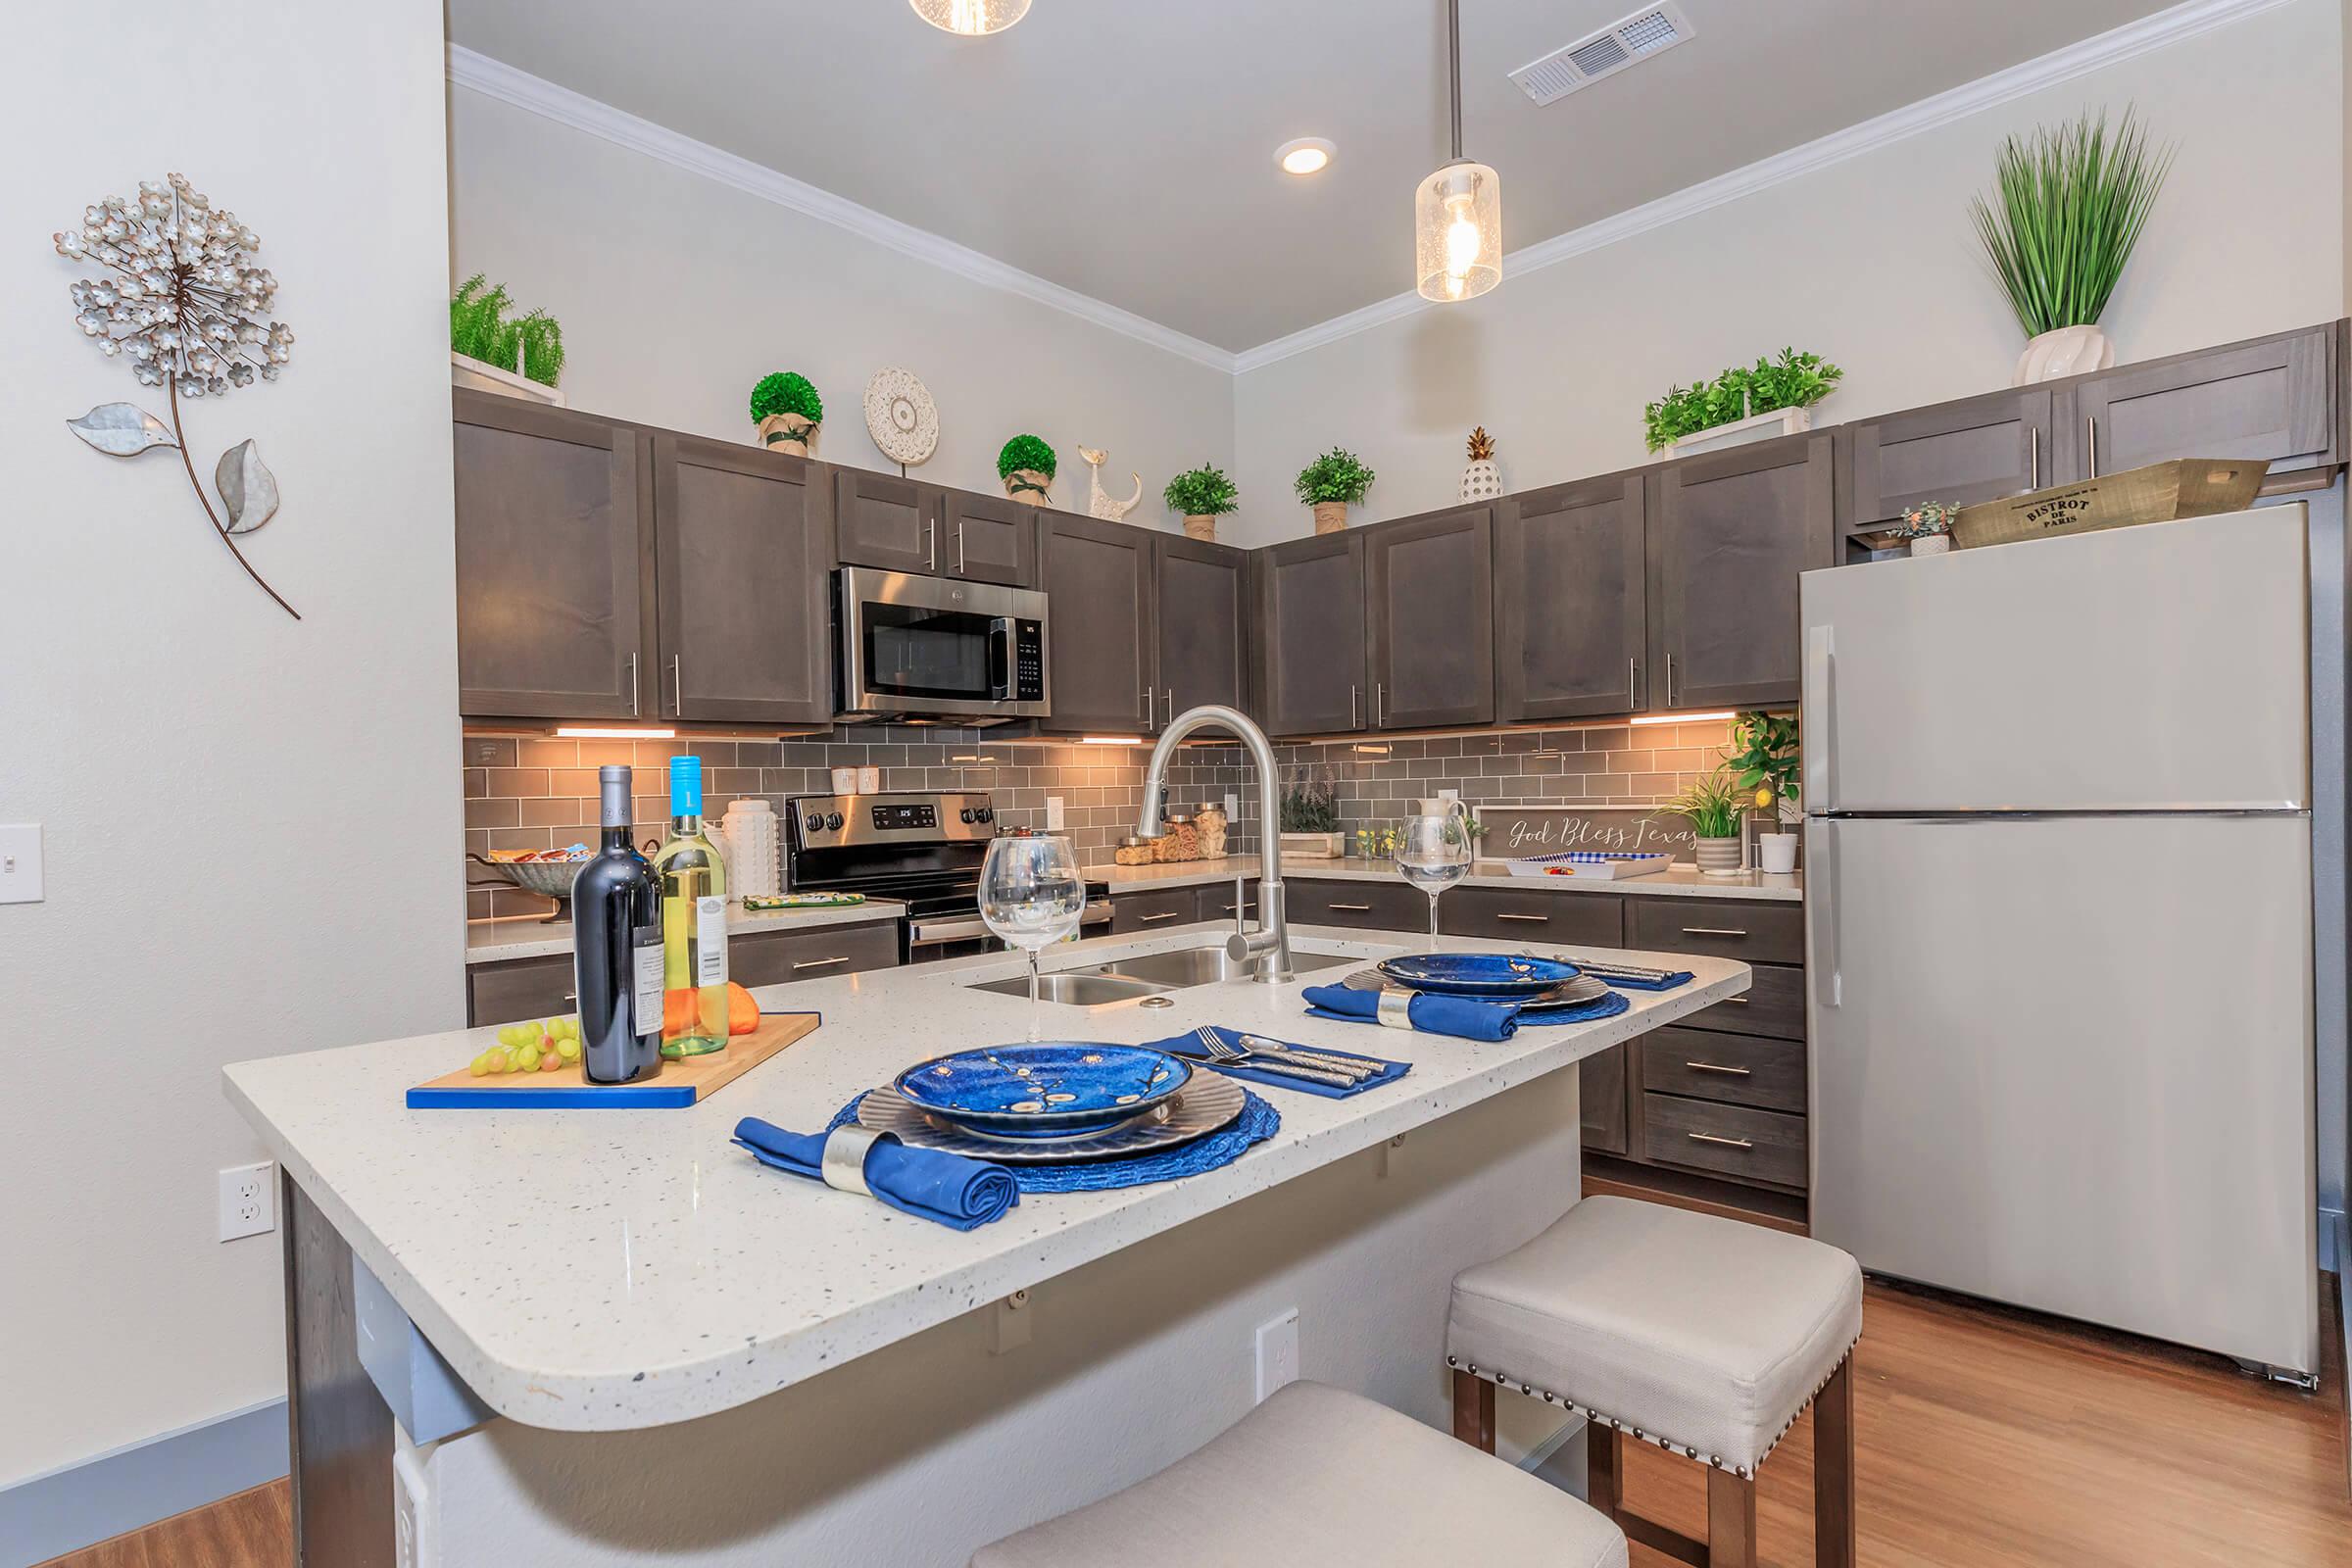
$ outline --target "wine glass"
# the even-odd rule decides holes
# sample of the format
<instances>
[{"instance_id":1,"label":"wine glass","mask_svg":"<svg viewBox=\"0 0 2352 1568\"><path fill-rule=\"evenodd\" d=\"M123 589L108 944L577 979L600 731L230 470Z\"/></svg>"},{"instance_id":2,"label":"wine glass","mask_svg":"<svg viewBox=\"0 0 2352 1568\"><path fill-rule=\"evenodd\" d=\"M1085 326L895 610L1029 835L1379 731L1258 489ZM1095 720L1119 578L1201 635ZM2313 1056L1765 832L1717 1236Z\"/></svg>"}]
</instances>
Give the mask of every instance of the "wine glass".
<instances>
[{"instance_id":1,"label":"wine glass","mask_svg":"<svg viewBox=\"0 0 2352 1568\"><path fill-rule=\"evenodd\" d=\"M1004 836L991 842L979 876L978 903L983 923L1002 940L1027 951L1031 1001L1030 1039L1039 1039L1039 956L1042 949L1066 938L1078 929L1085 902L1085 884L1077 858L1067 839L1056 836Z\"/></svg>"},{"instance_id":2,"label":"wine glass","mask_svg":"<svg viewBox=\"0 0 2352 1568\"><path fill-rule=\"evenodd\" d=\"M1427 893L1430 905L1431 951L1438 948L1438 904L1443 891L1467 875L1473 858L1467 821L1458 813L1410 816L1402 825L1396 857L1398 868L1407 881Z\"/></svg>"}]
</instances>

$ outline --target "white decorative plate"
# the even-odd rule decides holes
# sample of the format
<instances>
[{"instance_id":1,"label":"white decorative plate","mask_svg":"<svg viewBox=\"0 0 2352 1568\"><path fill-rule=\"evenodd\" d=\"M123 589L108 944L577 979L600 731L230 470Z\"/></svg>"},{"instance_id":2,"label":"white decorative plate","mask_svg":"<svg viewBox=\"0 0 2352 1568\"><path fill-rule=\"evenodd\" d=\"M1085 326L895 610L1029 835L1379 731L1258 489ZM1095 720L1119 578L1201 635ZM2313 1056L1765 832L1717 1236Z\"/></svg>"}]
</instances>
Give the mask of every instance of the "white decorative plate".
<instances>
[{"instance_id":1,"label":"white decorative plate","mask_svg":"<svg viewBox=\"0 0 2352 1568\"><path fill-rule=\"evenodd\" d=\"M935 451L938 434L937 409L924 383L910 371L899 368L887 367L876 371L866 386L863 403L864 416L872 440L887 459L911 466L925 462Z\"/></svg>"},{"instance_id":2,"label":"white decorative plate","mask_svg":"<svg viewBox=\"0 0 2352 1568\"><path fill-rule=\"evenodd\" d=\"M866 1128L897 1133L908 1146L941 1150L998 1163L1045 1164L1139 1154L1177 1146L1218 1130L1240 1116L1247 1103L1247 1090L1217 1071L1197 1070L1181 1095L1170 1101L1164 1121L1146 1115L1112 1129L1081 1138L1043 1140L986 1138L928 1117L887 1084L868 1091L859 1104L858 1120Z\"/></svg>"}]
</instances>

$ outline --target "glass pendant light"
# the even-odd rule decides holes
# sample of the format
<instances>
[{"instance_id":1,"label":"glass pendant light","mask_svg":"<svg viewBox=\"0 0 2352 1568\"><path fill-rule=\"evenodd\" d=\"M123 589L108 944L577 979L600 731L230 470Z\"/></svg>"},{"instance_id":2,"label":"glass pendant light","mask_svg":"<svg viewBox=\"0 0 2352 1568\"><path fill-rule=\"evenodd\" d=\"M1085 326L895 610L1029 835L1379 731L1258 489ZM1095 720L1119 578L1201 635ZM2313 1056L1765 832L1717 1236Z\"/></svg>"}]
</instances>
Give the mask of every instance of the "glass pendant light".
<instances>
[{"instance_id":1,"label":"glass pendant light","mask_svg":"<svg viewBox=\"0 0 2352 1568\"><path fill-rule=\"evenodd\" d=\"M938 28L961 35L978 36L1004 30L1020 21L1029 8L1030 0L910 0L911 8L925 21Z\"/></svg>"},{"instance_id":2,"label":"glass pendant light","mask_svg":"<svg viewBox=\"0 0 2352 1568\"><path fill-rule=\"evenodd\" d=\"M1461 75L1459 53L1458 0L1447 0L1449 37L1451 160L1418 184L1415 200L1416 287L1421 297L1442 303L1465 300L1484 293L1497 284L1501 274L1500 199L1498 175L1493 169L1462 157Z\"/></svg>"}]
</instances>

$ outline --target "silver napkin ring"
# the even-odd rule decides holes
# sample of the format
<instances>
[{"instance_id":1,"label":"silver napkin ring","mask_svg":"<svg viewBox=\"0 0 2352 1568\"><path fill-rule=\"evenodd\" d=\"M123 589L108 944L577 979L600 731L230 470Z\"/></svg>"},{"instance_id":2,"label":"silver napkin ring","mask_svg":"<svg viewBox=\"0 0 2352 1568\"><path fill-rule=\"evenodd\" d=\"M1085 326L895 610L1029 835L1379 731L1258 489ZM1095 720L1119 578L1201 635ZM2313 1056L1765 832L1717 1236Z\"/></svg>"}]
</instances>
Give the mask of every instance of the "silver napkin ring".
<instances>
[{"instance_id":1,"label":"silver napkin ring","mask_svg":"<svg viewBox=\"0 0 2352 1568\"><path fill-rule=\"evenodd\" d=\"M864 1177L865 1160L873 1145L882 1140L898 1141L896 1134L852 1123L836 1129L827 1136L821 1153L820 1173L825 1185L840 1191L871 1197L871 1191Z\"/></svg>"},{"instance_id":2,"label":"silver napkin ring","mask_svg":"<svg viewBox=\"0 0 2352 1568\"><path fill-rule=\"evenodd\" d=\"M1377 1020L1382 1026L1407 1030L1413 1029L1408 1009L1415 993L1405 989L1392 986L1383 988L1378 997Z\"/></svg>"}]
</instances>

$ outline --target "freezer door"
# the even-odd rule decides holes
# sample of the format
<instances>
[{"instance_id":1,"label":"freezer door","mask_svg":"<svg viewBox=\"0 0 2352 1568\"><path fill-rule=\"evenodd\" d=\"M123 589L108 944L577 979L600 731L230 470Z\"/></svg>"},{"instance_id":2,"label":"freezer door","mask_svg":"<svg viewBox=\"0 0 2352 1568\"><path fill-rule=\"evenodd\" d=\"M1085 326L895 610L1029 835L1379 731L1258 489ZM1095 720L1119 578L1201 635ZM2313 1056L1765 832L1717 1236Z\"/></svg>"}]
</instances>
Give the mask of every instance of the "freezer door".
<instances>
[{"instance_id":1,"label":"freezer door","mask_svg":"<svg viewBox=\"0 0 2352 1568\"><path fill-rule=\"evenodd\" d=\"M2299 503L2242 513L1804 573L1803 804L1808 812L2168 808L2300 808L2309 802L2308 606L2305 507Z\"/></svg>"},{"instance_id":2,"label":"freezer door","mask_svg":"<svg viewBox=\"0 0 2352 1568\"><path fill-rule=\"evenodd\" d=\"M2310 834L2304 817L1813 819L1806 824L1813 1235L1850 1250L1871 1270L2309 1373L2318 1364Z\"/></svg>"}]
</instances>

